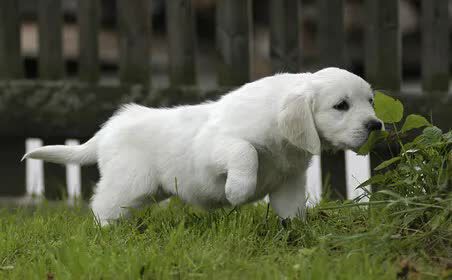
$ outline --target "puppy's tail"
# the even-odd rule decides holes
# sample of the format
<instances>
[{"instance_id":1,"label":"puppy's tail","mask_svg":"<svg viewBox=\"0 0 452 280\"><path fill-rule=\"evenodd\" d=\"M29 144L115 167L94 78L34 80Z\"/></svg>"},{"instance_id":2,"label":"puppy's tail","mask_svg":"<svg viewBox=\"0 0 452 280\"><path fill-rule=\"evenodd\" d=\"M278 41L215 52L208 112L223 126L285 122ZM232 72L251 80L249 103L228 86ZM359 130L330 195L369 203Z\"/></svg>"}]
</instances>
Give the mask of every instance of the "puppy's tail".
<instances>
[{"instance_id":1,"label":"puppy's tail","mask_svg":"<svg viewBox=\"0 0 452 280\"><path fill-rule=\"evenodd\" d=\"M97 137L95 136L89 140L81 145L70 146L68 145L59 145L45 146L34 150L24 155L21 161L27 158L40 159L51 162L56 163L64 164L71 163L84 165L96 163L97 159Z\"/></svg>"}]
</instances>

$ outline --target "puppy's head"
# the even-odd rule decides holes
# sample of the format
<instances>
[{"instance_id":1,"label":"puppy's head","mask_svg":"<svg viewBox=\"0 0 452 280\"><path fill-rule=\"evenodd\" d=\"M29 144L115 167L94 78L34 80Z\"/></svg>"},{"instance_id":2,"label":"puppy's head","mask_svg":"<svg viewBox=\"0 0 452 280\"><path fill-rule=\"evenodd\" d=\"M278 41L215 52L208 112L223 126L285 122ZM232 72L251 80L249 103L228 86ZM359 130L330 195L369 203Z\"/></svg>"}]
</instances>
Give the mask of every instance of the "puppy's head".
<instances>
[{"instance_id":1,"label":"puppy's head","mask_svg":"<svg viewBox=\"0 0 452 280\"><path fill-rule=\"evenodd\" d=\"M321 142L336 149L348 149L357 150L367 139L372 130L381 130L383 126L382 122L376 118L373 106L373 93L369 84L361 78L345 70L334 68L327 68L306 76L300 86L286 96L282 109L278 118L278 124L283 134L292 144L313 154L320 154Z\"/></svg>"}]
</instances>

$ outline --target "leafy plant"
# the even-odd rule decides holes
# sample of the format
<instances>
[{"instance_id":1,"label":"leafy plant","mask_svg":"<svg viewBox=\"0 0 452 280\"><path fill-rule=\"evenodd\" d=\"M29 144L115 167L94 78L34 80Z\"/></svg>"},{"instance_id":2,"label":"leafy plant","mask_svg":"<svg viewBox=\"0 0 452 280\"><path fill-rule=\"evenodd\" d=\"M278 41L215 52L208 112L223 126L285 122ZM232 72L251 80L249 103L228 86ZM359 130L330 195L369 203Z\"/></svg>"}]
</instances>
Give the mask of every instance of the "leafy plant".
<instances>
[{"instance_id":1,"label":"leafy plant","mask_svg":"<svg viewBox=\"0 0 452 280\"><path fill-rule=\"evenodd\" d=\"M391 190L401 195L418 194L431 194L450 187L449 182L452 174L450 174L452 138L452 131L443 133L440 128L432 125L425 117L415 114L407 115L401 129L397 129L403 117L404 108L401 102L378 91L375 96L375 110L377 117L383 121L389 129L382 131L376 131L372 132L368 140L359 150L359 154L366 154L370 152L378 142L385 142L391 146L397 146L400 153L381 163L375 169L375 171L386 171L383 173L378 173L369 180L360 186L385 183L386 186L392 186ZM424 127L422 133L412 140L407 133L412 130L421 128Z\"/></svg>"},{"instance_id":2,"label":"leafy plant","mask_svg":"<svg viewBox=\"0 0 452 280\"><path fill-rule=\"evenodd\" d=\"M358 187L362 188L369 185L378 190L371 193L366 193L370 200L368 204L371 211L384 212L378 217L384 217L387 231L393 229L391 234L402 237L408 235L416 235L419 243L411 246L420 246L427 250L434 250L442 246L452 247L452 219L451 215L452 201L451 189L452 173L452 131L445 133L439 128L431 124L425 117L414 114L408 115L402 123L404 109L401 102L378 91L375 96L375 113L385 124L387 130L372 133L367 141L359 151L360 155L370 153L376 144L383 142L399 152L391 158L381 163L375 168L376 174ZM413 130L422 128L418 136L413 138ZM452 252L446 257L451 258Z\"/></svg>"}]
</instances>

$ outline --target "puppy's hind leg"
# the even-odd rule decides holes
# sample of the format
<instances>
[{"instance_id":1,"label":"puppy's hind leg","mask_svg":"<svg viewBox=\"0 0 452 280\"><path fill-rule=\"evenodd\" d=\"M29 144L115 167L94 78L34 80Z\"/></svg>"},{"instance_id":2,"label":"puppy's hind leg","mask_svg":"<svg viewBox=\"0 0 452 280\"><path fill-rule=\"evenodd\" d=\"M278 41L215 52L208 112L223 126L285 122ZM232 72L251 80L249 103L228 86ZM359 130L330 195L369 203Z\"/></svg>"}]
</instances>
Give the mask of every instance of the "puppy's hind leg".
<instances>
[{"instance_id":1,"label":"puppy's hind leg","mask_svg":"<svg viewBox=\"0 0 452 280\"><path fill-rule=\"evenodd\" d=\"M302 173L290 178L289 178L279 186L279 188L273 192L269 194L270 204L277 214L281 219L293 218L297 218L304 219L305 215L306 196L305 192L305 188L306 176L304 171L299 171Z\"/></svg>"},{"instance_id":2,"label":"puppy's hind leg","mask_svg":"<svg viewBox=\"0 0 452 280\"><path fill-rule=\"evenodd\" d=\"M157 202L166 198L166 196L159 194L158 188L157 184L152 184L149 179L146 179L147 176L127 173L125 170L120 173L116 173L115 176L110 176L109 172L104 172L104 175L99 182L91 201L91 206L93 213L101 226L105 226L122 217L126 217L129 215L131 208L138 208L142 206L144 202Z\"/></svg>"}]
</instances>

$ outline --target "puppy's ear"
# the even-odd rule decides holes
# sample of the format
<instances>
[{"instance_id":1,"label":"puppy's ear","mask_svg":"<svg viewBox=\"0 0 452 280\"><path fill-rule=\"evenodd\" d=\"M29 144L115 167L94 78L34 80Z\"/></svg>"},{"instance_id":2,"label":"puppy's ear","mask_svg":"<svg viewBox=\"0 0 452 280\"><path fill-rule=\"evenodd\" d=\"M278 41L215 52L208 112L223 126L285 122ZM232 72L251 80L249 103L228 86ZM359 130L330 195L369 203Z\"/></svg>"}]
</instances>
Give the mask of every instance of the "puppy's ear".
<instances>
[{"instance_id":1,"label":"puppy's ear","mask_svg":"<svg viewBox=\"0 0 452 280\"><path fill-rule=\"evenodd\" d=\"M312 154L319 155L321 148L321 144L314 121L310 99L306 96L295 94L289 94L286 98L278 117L278 126L284 137L285 137L294 145L307 151Z\"/></svg>"}]
</instances>

